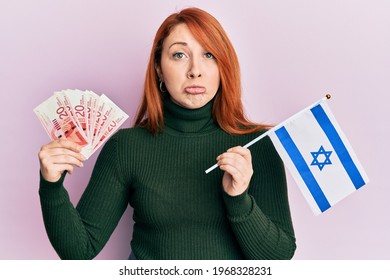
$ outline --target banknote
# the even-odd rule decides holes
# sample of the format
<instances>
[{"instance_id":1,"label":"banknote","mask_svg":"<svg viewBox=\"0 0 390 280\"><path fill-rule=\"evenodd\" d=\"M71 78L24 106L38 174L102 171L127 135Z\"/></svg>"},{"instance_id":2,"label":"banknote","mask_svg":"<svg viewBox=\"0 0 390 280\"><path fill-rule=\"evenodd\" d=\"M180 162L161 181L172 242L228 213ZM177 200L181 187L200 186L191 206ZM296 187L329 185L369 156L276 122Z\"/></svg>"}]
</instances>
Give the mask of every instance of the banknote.
<instances>
[{"instance_id":1,"label":"banknote","mask_svg":"<svg viewBox=\"0 0 390 280\"><path fill-rule=\"evenodd\" d=\"M92 91L83 91L76 89L72 90L68 89L67 90L57 91L50 97L39 105L33 110L40 121L51 140L56 140L61 138L69 140L76 143L82 147L81 153L88 159L127 119L128 115L122 110L104 94L100 96Z\"/></svg>"},{"instance_id":2,"label":"banknote","mask_svg":"<svg viewBox=\"0 0 390 280\"><path fill-rule=\"evenodd\" d=\"M88 143L83 135L79 130L74 119L59 96L53 95L48 99L40 105L34 109L35 113L44 126L49 136L53 140L64 138L70 140L82 146L86 146Z\"/></svg>"},{"instance_id":3,"label":"banknote","mask_svg":"<svg viewBox=\"0 0 390 280\"><path fill-rule=\"evenodd\" d=\"M84 94L86 97L86 113L87 123L86 121L88 132L88 138L89 142L91 142L93 137L92 138L94 128L93 124L96 112L97 105L99 101L100 96L91 91L85 91Z\"/></svg>"},{"instance_id":4,"label":"banknote","mask_svg":"<svg viewBox=\"0 0 390 280\"><path fill-rule=\"evenodd\" d=\"M124 122L129 116L124 112L111 100L107 96L103 94L100 98L103 102L107 104L107 108L106 113L107 118L103 121L102 121L99 129L97 135L92 143L92 146L94 150L98 149L105 141L107 137L110 137Z\"/></svg>"},{"instance_id":5,"label":"banknote","mask_svg":"<svg viewBox=\"0 0 390 280\"><path fill-rule=\"evenodd\" d=\"M80 124L75 112L74 107L71 102L70 98L66 95L66 91L59 91L54 93L54 95L58 97L58 99L62 104L62 105L65 109L70 117L73 121L77 128L80 134L81 133L82 134L84 138L86 138L85 134L83 131L81 124ZM74 97L74 95L69 95L72 96L72 100Z\"/></svg>"},{"instance_id":6,"label":"banknote","mask_svg":"<svg viewBox=\"0 0 390 280\"><path fill-rule=\"evenodd\" d=\"M83 132L85 137L88 138L87 131L86 123L85 110L85 96L82 92L82 91L76 89L74 90L65 90L60 92L63 94L64 101L65 100L70 103L70 107L73 114L74 118L82 132Z\"/></svg>"}]
</instances>

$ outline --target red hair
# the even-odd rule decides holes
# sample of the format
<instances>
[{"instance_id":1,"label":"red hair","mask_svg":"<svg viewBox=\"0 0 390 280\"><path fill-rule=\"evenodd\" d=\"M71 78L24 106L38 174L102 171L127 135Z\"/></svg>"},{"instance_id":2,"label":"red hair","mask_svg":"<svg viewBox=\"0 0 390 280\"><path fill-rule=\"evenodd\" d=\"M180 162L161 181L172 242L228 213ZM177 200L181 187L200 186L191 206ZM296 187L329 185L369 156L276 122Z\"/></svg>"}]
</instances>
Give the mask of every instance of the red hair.
<instances>
[{"instance_id":1,"label":"red hair","mask_svg":"<svg viewBox=\"0 0 390 280\"><path fill-rule=\"evenodd\" d=\"M212 111L213 118L224 131L231 134L246 134L258 131L269 126L252 123L245 116L241 99L241 82L239 65L237 55L230 41L221 25L213 16L202 10L197 8L188 8L176 13L170 15L161 25L156 34L153 44L145 79L143 100L138 110L134 125L147 128L152 133L157 133L160 129L164 127L163 114L163 94L159 89L159 81L156 66L160 66L162 49L164 40L169 36L171 31L176 25L185 23L195 38L208 52L212 53L217 62L220 74L220 85L214 100Z\"/></svg>"}]
</instances>

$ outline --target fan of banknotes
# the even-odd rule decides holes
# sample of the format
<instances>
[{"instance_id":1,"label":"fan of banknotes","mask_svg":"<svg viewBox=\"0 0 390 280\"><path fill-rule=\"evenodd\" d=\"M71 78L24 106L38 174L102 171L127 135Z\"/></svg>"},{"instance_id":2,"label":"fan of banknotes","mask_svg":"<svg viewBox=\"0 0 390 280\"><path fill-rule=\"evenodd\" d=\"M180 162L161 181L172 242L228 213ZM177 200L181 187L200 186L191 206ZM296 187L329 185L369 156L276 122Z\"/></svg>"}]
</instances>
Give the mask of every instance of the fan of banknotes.
<instances>
[{"instance_id":1,"label":"fan of banknotes","mask_svg":"<svg viewBox=\"0 0 390 280\"><path fill-rule=\"evenodd\" d=\"M91 91L83 91L76 89L74 90L64 90L56 92L49 98L34 109L34 111L51 139L56 140L61 138L69 140L79 144L82 148L81 152L87 159L121 126L129 116L125 113L104 94L100 96Z\"/></svg>"}]
</instances>

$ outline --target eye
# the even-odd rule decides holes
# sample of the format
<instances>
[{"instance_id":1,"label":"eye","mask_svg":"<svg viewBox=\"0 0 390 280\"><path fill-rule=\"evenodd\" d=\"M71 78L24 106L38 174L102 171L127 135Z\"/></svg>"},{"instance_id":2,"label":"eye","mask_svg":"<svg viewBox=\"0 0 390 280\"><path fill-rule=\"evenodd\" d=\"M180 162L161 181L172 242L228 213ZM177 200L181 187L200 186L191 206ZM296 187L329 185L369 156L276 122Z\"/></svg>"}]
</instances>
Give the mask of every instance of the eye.
<instances>
[{"instance_id":1,"label":"eye","mask_svg":"<svg viewBox=\"0 0 390 280\"><path fill-rule=\"evenodd\" d=\"M215 59L214 55L208 52L206 54L205 52L205 57L209 59Z\"/></svg>"},{"instance_id":2,"label":"eye","mask_svg":"<svg viewBox=\"0 0 390 280\"><path fill-rule=\"evenodd\" d=\"M173 54L172 53L172 57L175 59L181 59L185 58L185 54L181 52L177 52Z\"/></svg>"}]
</instances>

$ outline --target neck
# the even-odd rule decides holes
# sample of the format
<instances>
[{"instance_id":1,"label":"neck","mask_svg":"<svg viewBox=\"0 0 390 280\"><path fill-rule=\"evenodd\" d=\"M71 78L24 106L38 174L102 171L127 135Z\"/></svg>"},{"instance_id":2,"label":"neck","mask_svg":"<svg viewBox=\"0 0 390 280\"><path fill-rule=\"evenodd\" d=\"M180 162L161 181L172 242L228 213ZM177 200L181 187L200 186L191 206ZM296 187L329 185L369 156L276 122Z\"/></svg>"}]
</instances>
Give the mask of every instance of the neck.
<instances>
[{"instance_id":1,"label":"neck","mask_svg":"<svg viewBox=\"0 0 390 280\"><path fill-rule=\"evenodd\" d=\"M206 133L215 130L218 126L214 121L211 114L213 103L213 99L208 103L202 107L197 109L188 109L180 106L175 103L169 98L164 98L164 117L165 129L167 132L183 134L184 133Z\"/></svg>"}]
</instances>

